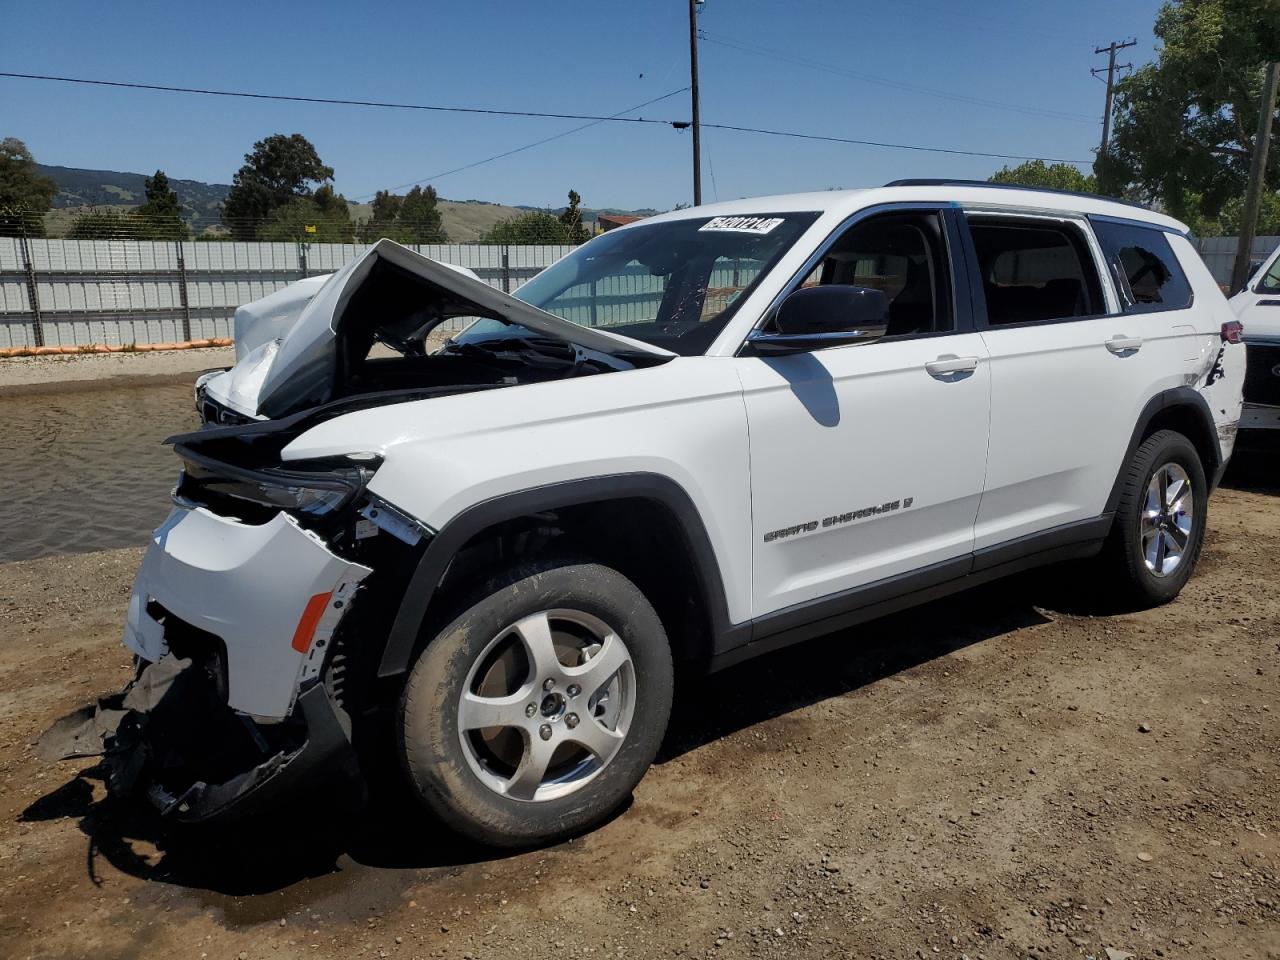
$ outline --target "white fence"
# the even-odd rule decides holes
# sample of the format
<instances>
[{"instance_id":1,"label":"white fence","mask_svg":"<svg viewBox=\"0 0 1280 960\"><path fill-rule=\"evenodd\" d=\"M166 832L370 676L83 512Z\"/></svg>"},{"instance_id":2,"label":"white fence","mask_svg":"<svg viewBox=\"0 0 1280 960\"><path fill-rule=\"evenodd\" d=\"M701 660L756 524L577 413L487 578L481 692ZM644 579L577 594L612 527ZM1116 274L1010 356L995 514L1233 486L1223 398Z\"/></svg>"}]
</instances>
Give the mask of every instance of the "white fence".
<instances>
[{"instance_id":1,"label":"white fence","mask_svg":"<svg viewBox=\"0 0 1280 960\"><path fill-rule=\"evenodd\" d=\"M239 305L272 292L302 277L331 272L366 249L366 245L245 242L180 242L44 240L0 237L0 348L156 343L232 336L232 316ZM509 292L572 249L563 245L511 245L447 244L413 247L425 256L472 269L487 283ZM661 280L638 268L636 272L565 292L554 312L587 324L647 318L663 293ZM1204 238L1196 243L1218 283L1229 284L1235 252L1235 238ZM718 267L710 286L728 291L741 288L758 265L744 262ZM1280 244L1280 237L1259 237L1253 247L1253 259L1262 259Z\"/></svg>"},{"instance_id":2,"label":"white fence","mask_svg":"<svg viewBox=\"0 0 1280 960\"><path fill-rule=\"evenodd\" d=\"M1233 237L1199 238L1196 243L1202 257L1220 285L1226 286L1230 284L1236 253L1237 238ZM1251 260L1256 261L1263 260L1280 245L1280 235L1256 237L1251 249Z\"/></svg>"},{"instance_id":3,"label":"white fence","mask_svg":"<svg viewBox=\"0 0 1280 960\"><path fill-rule=\"evenodd\" d=\"M366 249L367 245L246 242L185 242L44 240L0 237L0 349L13 347L144 344L231 336L235 308L303 277L332 272ZM412 247L425 256L471 269L485 282L510 292L573 248L565 245L511 245L445 244Z\"/></svg>"}]
</instances>

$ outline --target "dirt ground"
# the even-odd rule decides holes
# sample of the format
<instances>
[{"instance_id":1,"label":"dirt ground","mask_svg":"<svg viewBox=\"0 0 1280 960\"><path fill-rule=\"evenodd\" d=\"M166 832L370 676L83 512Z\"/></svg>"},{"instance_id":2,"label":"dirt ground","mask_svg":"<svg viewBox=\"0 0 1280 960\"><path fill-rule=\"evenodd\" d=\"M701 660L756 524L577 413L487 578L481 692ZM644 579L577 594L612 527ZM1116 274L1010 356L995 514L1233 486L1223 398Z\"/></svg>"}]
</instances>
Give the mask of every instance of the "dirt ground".
<instances>
[{"instance_id":1,"label":"dirt ground","mask_svg":"<svg viewBox=\"0 0 1280 960\"><path fill-rule=\"evenodd\" d=\"M90 761L39 764L30 743L57 716L123 683L128 667L118 637L137 549L0 564L0 957L384 958L921 957L1280 957L1280 474L1274 457L1246 463L1213 499L1207 546L1197 574L1178 601L1160 610L1102 616L1052 572L1005 582L747 664L708 679L684 679L668 744L628 807L599 830L557 847L500 857L449 838L416 809L385 794L360 818L329 809L323 796L302 797L278 819L236 831L175 834L144 814L112 807Z\"/></svg>"}]
</instances>

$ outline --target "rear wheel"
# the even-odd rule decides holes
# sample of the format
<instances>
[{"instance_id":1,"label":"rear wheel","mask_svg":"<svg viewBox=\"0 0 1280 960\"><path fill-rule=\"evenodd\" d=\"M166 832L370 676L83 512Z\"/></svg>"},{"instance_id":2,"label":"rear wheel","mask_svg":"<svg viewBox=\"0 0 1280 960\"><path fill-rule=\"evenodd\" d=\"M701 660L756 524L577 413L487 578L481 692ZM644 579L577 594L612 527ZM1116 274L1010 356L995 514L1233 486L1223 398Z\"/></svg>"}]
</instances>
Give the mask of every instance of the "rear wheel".
<instances>
[{"instance_id":1,"label":"rear wheel","mask_svg":"<svg viewBox=\"0 0 1280 960\"><path fill-rule=\"evenodd\" d=\"M1207 508L1208 490L1203 467L1194 445L1182 434L1167 429L1153 434L1138 447L1124 477L1112 534L1104 551L1104 582L1121 600L1138 605L1157 605L1175 598L1192 574L1203 544Z\"/></svg>"},{"instance_id":2,"label":"rear wheel","mask_svg":"<svg viewBox=\"0 0 1280 960\"><path fill-rule=\"evenodd\" d=\"M613 569L592 563L552 563L510 570L471 600L464 611L424 647L406 685L399 726L404 763L417 793L431 809L458 832L494 846L523 846L556 840L595 825L624 802L655 756L669 717L673 683L670 650L660 619L634 584Z\"/></svg>"}]
</instances>

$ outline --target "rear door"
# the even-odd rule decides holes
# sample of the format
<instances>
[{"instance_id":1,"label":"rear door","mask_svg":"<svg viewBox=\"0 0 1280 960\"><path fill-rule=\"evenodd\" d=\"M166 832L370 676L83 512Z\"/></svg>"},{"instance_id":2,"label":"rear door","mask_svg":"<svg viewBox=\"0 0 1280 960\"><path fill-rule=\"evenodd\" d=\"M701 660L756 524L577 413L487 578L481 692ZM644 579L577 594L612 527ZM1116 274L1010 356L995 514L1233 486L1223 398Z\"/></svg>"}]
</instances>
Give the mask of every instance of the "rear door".
<instances>
[{"instance_id":1,"label":"rear door","mask_svg":"<svg viewBox=\"0 0 1280 960\"><path fill-rule=\"evenodd\" d=\"M990 357L992 394L991 436L986 480L975 528L975 552L1053 530L1086 523L1103 513L1137 418L1147 399L1164 386L1175 386L1187 360L1177 331L1178 317L1165 314L1125 313L1108 276L1102 251L1085 218L1063 215L975 211L966 213L977 322Z\"/></svg>"}]
</instances>

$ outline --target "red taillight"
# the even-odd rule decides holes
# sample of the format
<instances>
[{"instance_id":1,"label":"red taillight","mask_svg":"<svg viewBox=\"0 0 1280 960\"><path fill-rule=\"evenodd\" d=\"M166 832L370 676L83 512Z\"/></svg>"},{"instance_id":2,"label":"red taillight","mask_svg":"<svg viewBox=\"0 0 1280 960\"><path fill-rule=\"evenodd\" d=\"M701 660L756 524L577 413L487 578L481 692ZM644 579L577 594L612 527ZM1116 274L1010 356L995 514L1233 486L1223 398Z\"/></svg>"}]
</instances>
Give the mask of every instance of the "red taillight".
<instances>
[{"instance_id":1,"label":"red taillight","mask_svg":"<svg viewBox=\"0 0 1280 960\"><path fill-rule=\"evenodd\" d=\"M1221 329L1221 340L1226 343L1237 344L1242 341L1244 327L1240 321L1230 321L1222 324Z\"/></svg>"}]
</instances>

